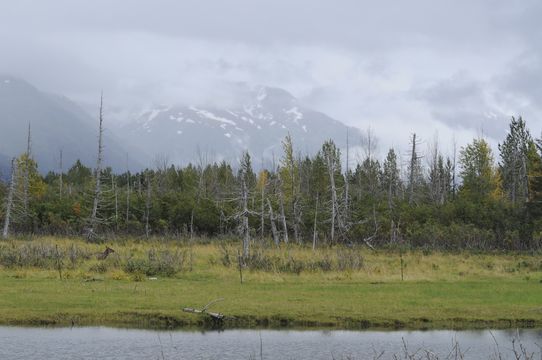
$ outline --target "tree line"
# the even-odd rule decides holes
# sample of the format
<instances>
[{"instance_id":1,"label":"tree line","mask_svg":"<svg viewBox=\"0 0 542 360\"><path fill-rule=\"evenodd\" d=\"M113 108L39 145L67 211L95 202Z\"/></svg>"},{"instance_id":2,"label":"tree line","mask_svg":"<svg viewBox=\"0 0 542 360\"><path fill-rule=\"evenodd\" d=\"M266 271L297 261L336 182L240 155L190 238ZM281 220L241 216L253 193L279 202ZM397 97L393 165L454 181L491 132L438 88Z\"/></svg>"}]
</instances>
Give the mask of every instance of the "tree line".
<instances>
[{"instance_id":1,"label":"tree line","mask_svg":"<svg viewBox=\"0 0 542 360\"><path fill-rule=\"evenodd\" d=\"M411 134L407 163L392 147L381 162L375 155L375 138L369 131L364 136L362 158L352 167L347 145L345 167L341 161L341 152L332 140L326 141L318 152L312 155L296 154L291 136L286 136L282 143L282 155L275 166L255 172L250 154L244 152L239 163L209 162L202 155L195 163L182 167L171 165L164 159L151 168L142 171L117 173L103 166L102 119L101 111L97 164L91 169L78 161L64 172L61 152L59 168L42 177L32 156L30 127L28 133L27 150L13 161L10 180L0 184L1 214L4 239L13 234L85 235L92 242L111 235L153 236L157 235L184 238L230 236L240 236L244 255L248 255L253 242L293 243L317 246L364 244L369 247L402 246L444 249L469 249L534 250L540 247L542 224L542 141L532 137L523 118L512 118L506 138L498 145L498 161L487 141L479 137L445 157L436 141L423 156L417 134Z\"/></svg>"}]
</instances>

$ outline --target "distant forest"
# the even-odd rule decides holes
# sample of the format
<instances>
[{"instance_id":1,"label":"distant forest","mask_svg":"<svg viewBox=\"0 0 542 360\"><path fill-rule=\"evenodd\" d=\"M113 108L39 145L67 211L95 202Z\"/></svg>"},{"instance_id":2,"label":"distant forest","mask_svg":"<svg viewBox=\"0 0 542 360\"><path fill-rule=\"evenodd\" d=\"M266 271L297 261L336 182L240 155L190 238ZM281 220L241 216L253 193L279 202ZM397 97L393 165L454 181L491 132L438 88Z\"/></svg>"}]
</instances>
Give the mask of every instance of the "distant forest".
<instances>
[{"instance_id":1,"label":"distant forest","mask_svg":"<svg viewBox=\"0 0 542 360\"><path fill-rule=\"evenodd\" d=\"M93 242L121 235L146 237L161 236L183 239L197 237L239 237L246 256L253 242L294 243L317 247L338 244L361 244L372 248L390 246L452 250L462 249L535 250L540 248L542 232L542 141L531 136L522 117L511 119L507 136L499 145L497 161L487 141L477 138L445 157L436 142L422 157L416 134L411 135L407 166L402 166L398 154L391 148L382 162L375 158L370 132L367 138L364 157L355 166L343 168L339 148L331 141L325 142L317 153L310 156L297 156L290 136L283 140L283 152L275 167L254 172L250 155L243 153L239 164L207 163L202 155L199 162L178 168L163 161L154 168L135 173L127 172L116 174L101 165L105 148L100 135L95 168L88 168L78 161L68 168L41 176L32 155L30 130L27 151L13 160L10 180L0 184L1 218L4 237L28 234L83 235Z\"/></svg>"}]
</instances>

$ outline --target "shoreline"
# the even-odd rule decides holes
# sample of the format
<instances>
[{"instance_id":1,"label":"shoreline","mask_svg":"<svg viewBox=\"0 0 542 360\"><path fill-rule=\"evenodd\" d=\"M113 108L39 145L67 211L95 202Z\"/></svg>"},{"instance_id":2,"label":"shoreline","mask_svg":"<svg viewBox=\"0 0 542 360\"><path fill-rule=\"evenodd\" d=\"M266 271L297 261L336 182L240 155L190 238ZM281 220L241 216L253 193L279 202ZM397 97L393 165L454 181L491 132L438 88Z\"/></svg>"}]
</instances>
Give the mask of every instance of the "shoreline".
<instances>
[{"instance_id":1,"label":"shoreline","mask_svg":"<svg viewBox=\"0 0 542 360\"><path fill-rule=\"evenodd\" d=\"M210 321L205 317L199 316L188 318L178 316L154 313L123 312L116 314L106 314L113 320L105 320L92 317L87 314L51 314L50 316L13 319L0 319L0 326L61 328L72 327L102 327L164 331L169 330L177 331L228 330L305 330L386 331L409 330L413 331L436 330L496 330L519 329L542 329L542 319L469 319L465 318L439 319L415 318L407 320L387 319L375 320L344 318L339 318L334 322L322 322L315 320L299 320L274 317L262 318L250 316L231 318L226 318L221 324Z\"/></svg>"}]
</instances>

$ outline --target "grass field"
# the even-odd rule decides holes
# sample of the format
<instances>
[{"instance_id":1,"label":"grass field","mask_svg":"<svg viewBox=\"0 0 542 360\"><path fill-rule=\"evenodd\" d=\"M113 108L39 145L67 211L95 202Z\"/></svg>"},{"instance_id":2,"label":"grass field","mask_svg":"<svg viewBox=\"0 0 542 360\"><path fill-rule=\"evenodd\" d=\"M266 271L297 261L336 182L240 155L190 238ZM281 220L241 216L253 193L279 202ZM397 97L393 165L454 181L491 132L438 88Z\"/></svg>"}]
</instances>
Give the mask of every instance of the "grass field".
<instances>
[{"instance_id":1,"label":"grass field","mask_svg":"<svg viewBox=\"0 0 542 360\"><path fill-rule=\"evenodd\" d=\"M403 255L405 281L401 280L401 263L399 252L361 249L326 248L314 252L310 249L293 247L255 249L250 268L243 268L243 284L241 284L235 243L223 241L221 245L193 245L172 241L119 241L107 244L117 251L105 260L97 260L96 256L106 245L88 244L78 239L39 238L32 240L16 240L0 243L0 322L5 324L30 325L103 325L157 327L202 326L207 317L182 312L182 307L200 307L217 298L225 299L211 308L226 315L225 326L236 327L269 326L369 327L392 328L397 327L422 328L523 327L542 327L542 258L537 255L519 254L429 253L420 251L408 252Z\"/></svg>"}]
</instances>

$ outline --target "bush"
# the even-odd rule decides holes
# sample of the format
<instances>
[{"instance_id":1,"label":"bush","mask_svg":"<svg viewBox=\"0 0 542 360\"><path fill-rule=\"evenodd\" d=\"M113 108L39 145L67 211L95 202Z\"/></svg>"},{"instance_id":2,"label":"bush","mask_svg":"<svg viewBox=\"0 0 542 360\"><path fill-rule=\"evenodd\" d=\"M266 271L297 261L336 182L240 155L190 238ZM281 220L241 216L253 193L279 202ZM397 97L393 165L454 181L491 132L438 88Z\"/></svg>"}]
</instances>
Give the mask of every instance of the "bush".
<instances>
[{"instance_id":1,"label":"bush","mask_svg":"<svg viewBox=\"0 0 542 360\"><path fill-rule=\"evenodd\" d=\"M494 248L496 245L496 238L494 232L490 230L479 228L471 224L453 223L449 225L443 225L433 222L427 222L422 224L418 223L413 223L407 228L406 235L406 239L412 247L419 248L426 248L446 250L472 249L485 250Z\"/></svg>"},{"instance_id":2,"label":"bush","mask_svg":"<svg viewBox=\"0 0 542 360\"><path fill-rule=\"evenodd\" d=\"M280 255L268 255L265 250L260 248L253 250L249 257L245 259L245 266L252 270L258 270L270 272L289 273L299 274L304 271L320 271L327 272L332 271L359 270L363 267L364 261L360 251L355 249L338 248L333 258L328 252L320 253L315 253L314 258L307 260L299 259L290 254Z\"/></svg>"},{"instance_id":3,"label":"bush","mask_svg":"<svg viewBox=\"0 0 542 360\"><path fill-rule=\"evenodd\" d=\"M144 274L148 276L154 276L158 275L167 276L172 276L183 270L187 256L186 250L181 251L177 250L174 252L167 250L161 250L159 251L153 248L148 251L146 258L129 258L125 263L123 267L125 272L135 274Z\"/></svg>"},{"instance_id":4,"label":"bush","mask_svg":"<svg viewBox=\"0 0 542 360\"><path fill-rule=\"evenodd\" d=\"M66 254L61 248L51 244L32 242L28 242L19 246L4 244L0 244L0 265L10 268L17 267L34 267L48 269L56 268L58 261L62 261Z\"/></svg>"}]
</instances>

